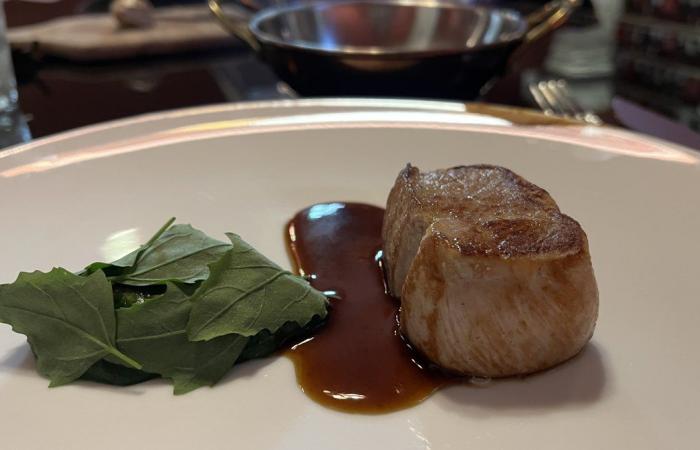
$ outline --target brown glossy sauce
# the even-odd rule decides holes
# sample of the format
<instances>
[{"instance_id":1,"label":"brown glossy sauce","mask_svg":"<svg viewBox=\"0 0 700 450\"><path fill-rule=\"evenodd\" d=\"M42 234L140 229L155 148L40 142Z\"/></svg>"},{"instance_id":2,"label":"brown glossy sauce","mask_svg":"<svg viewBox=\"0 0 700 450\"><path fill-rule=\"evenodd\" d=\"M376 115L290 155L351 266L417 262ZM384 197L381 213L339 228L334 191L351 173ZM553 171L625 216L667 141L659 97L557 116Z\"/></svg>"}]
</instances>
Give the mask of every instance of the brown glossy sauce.
<instances>
[{"instance_id":1,"label":"brown glossy sauce","mask_svg":"<svg viewBox=\"0 0 700 450\"><path fill-rule=\"evenodd\" d=\"M287 353L294 363L298 382L305 393L315 401L331 408L347 412L384 413L413 406L453 379L437 371L426 368L401 338L398 329L398 301L385 293L384 280L376 257L382 246L381 232L384 210L373 206L353 203L328 203L315 205L298 213L288 224L288 244L293 261L299 273L310 278L313 286L322 291L335 291L339 298L331 300L331 308L327 323L312 337L292 347Z\"/></svg>"}]
</instances>

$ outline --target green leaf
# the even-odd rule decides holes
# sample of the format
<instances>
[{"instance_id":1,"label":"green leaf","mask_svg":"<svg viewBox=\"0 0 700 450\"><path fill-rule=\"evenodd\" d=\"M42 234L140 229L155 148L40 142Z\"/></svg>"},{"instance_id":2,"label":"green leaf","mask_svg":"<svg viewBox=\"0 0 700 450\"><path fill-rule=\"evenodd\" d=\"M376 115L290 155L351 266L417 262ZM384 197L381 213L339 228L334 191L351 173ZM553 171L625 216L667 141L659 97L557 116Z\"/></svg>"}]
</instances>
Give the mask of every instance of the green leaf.
<instances>
[{"instance_id":1,"label":"green leaf","mask_svg":"<svg viewBox=\"0 0 700 450\"><path fill-rule=\"evenodd\" d=\"M37 359L38 370L51 379L51 386L64 384L79 378L118 385L127 385L162 376L173 380L175 394L182 394L202 386L216 384L237 362L269 355L291 340L298 339L323 322L327 305L325 297L301 278L283 270L253 249L236 235L228 234L232 244L220 242L187 225L173 225L170 219L144 246L113 263L94 263L78 276L60 268L47 273L22 273L14 284L0 285L0 321L11 324L15 331L25 334Z\"/></svg>"},{"instance_id":2,"label":"green leaf","mask_svg":"<svg viewBox=\"0 0 700 450\"><path fill-rule=\"evenodd\" d=\"M287 322L294 322L301 326L306 325L315 316L322 318L326 315L327 300L322 293L314 289L302 278L285 271L252 248L237 235L227 234L234 246L217 261L210 265L210 275L195 293L191 300L193 305L187 330L190 339L196 341L209 340L232 333L244 336L253 336L264 330L274 333Z\"/></svg>"},{"instance_id":3,"label":"green leaf","mask_svg":"<svg viewBox=\"0 0 700 450\"><path fill-rule=\"evenodd\" d=\"M148 286L130 286L118 284L113 284L112 289L114 297L114 308L127 308L136 304L140 304L145 302L156 296L162 295L166 290L166 286L161 284Z\"/></svg>"},{"instance_id":4,"label":"green leaf","mask_svg":"<svg viewBox=\"0 0 700 450\"><path fill-rule=\"evenodd\" d=\"M101 271L88 277L81 277L61 268L55 268L47 273L37 272L20 274L14 283L0 286L0 321L11 325L14 331L26 335L36 357L39 372L51 379L51 386L66 384L80 377L93 364L107 355L111 355L127 365L140 369L141 365L121 352L115 347L115 316L111 286Z\"/></svg>"},{"instance_id":5,"label":"green leaf","mask_svg":"<svg viewBox=\"0 0 700 450\"><path fill-rule=\"evenodd\" d=\"M85 273L92 273L101 269L113 282L127 285L138 286L161 284L166 282L193 283L206 279L209 274L208 264L217 260L232 247L228 244L212 238L188 225L174 225L170 227L172 219L142 247L112 263L94 263L85 268Z\"/></svg>"},{"instance_id":6,"label":"green leaf","mask_svg":"<svg viewBox=\"0 0 700 450\"><path fill-rule=\"evenodd\" d=\"M104 271L108 276L119 273L120 269L132 267L141 256L155 241L159 239L166 230L172 225L175 220L175 217L171 217L147 242L134 251L121 258L117 261L111 263L99 262L95 262L87 266L82 273L78 273L82 276L88 275L98 270Z\"/></svg>"},{"instance_id":7,"label":"green leaf","mask_svg":"<svg viewBox=\"0 0 700 450\"><path fill-rule=\"evenodd\" d=\"M146 372L121 365L109 362L103 359L92 365L79 379L107 384L121 386L127 386L136 384L150 380L159 377L159 375Z\"/></svg>"},{"instance_id":8,"label":"green leaf","mask_svg":"<svg viewBox=\"0 0 700 450\"><path fill-rule=\"evenodd\" d=\"M122 351L143 362L145 371L159 374L173 381L175 394L182 394L202 386L210 386L219 381L234 364L246 345L248 338L236 335L228 335L206 342L192 342L187 339L186 327L192 306L186 294L172 284L168 284L166 292L161 296L152 298L146 302L117 310L117 345Z\"/></svg>"},{"instance_id":9,"label":"green leaf","mask_svg":"<svg viewBox=\"0 0 700 450\"><path fill-rule=\"evenodd\" d=\"M264 330L250 338L237 363L239 363L253 359L263 358L271 355L284 346L299 341L304 337L308 335L323 324L323 320L316 316L313 320L303 327L294 322L287 322L274 333Z\"/></svg>"}]
</instances>

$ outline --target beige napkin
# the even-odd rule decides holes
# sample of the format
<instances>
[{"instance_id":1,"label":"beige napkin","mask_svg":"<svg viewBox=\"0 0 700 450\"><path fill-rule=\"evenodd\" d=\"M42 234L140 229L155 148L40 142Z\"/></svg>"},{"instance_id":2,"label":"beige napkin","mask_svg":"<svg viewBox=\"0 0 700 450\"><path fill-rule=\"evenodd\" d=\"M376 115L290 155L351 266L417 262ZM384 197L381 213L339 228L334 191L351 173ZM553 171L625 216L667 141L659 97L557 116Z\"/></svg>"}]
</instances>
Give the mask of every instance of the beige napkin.
<instances>
[{"instance_id":1,"label":"beige napkin","mask_svg":"<svg viewBox=\"0 0 700 450\"><path fill-rule=\"evenodd\" d=\"M42 23L8 30L8 38L13 48L28 51L35 49L44 54L79 61L92 61L125 58L149 55L159 55L198 50L222 48L240 44L223 30L205 5L156 8L154 12L154 26L144 29L120 29L115 19L108 14L89 14L65 17Z\"/></svg>"}]
</instances>

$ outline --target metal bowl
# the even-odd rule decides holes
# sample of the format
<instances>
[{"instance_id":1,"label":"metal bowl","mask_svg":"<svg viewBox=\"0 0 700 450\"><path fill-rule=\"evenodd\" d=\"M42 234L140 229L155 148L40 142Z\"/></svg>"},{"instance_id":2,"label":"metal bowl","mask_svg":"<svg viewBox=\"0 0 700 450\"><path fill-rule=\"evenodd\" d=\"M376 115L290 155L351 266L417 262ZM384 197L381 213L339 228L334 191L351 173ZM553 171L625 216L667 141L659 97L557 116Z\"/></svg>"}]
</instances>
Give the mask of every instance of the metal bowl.
<instances>
[{"instance_id":1,"label":"metal bowl","mask_svg":"<svg viewBox=\"0 0 700 450\"><path fill-rule=\"evenodd\" d=\"M512 53L519 47L535 40L563 23L578 4L579 0L551 1L534 14L525 17L512 10L472 6L452 1L385 0L373 1L361 0L337 2L317 2L267 8L253 14L240 8L223 7L220 0L209 0L209 6L226 29L246 43L286 82L302 96L400 96L469 99L475 98L486 83L503 72Z\"/></svg>"}]
</instances>

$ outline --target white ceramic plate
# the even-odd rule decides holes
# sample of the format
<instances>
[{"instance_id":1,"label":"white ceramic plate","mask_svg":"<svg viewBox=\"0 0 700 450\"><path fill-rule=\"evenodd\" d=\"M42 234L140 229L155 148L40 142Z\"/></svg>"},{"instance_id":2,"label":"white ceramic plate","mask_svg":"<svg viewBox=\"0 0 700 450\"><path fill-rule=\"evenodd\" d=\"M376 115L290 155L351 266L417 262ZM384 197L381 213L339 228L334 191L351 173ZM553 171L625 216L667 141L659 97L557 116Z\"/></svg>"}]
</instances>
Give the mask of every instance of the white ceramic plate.
<instances>
[{"instance_id":1,"label":"white ceramic plate","mask_svg":"<svg viewBox=\"0 0 700 450\"><path fill-rule=\"evenodd\" d=\"M283 224L294 212L312 203L333 200L352 200L382 205L398 171L407 161L426 169L476 163L502 164L551 192L563 211L579 220L588 234L600 292L600 318L592 341L579 357L551 371L522 380L499 381L481 389L459 386L443 390L418 407L382 416L349 415L328 410L310 401L297 387L291 362L281 357L238 366L219 386L175 398L166 382L154 381L122 389L81 382L52 390L36 372L25 338L0 325L0 448L11 450L110 449L526 449L696 449L700 440L700 357L700 287L700 239L700 161L694 152L620 131L595 128L515 127L500 119L464 113L464 105L448 103L347 100L327 100L218 106L153 115L82 129L0 153L0 282L12 282L19 271L63 266L75 270L94 260L116 257L134 248L172 215L220 238L225 230L234 230L273 259L288 266L282 235Z\"/></svg>"}]
</instances>

